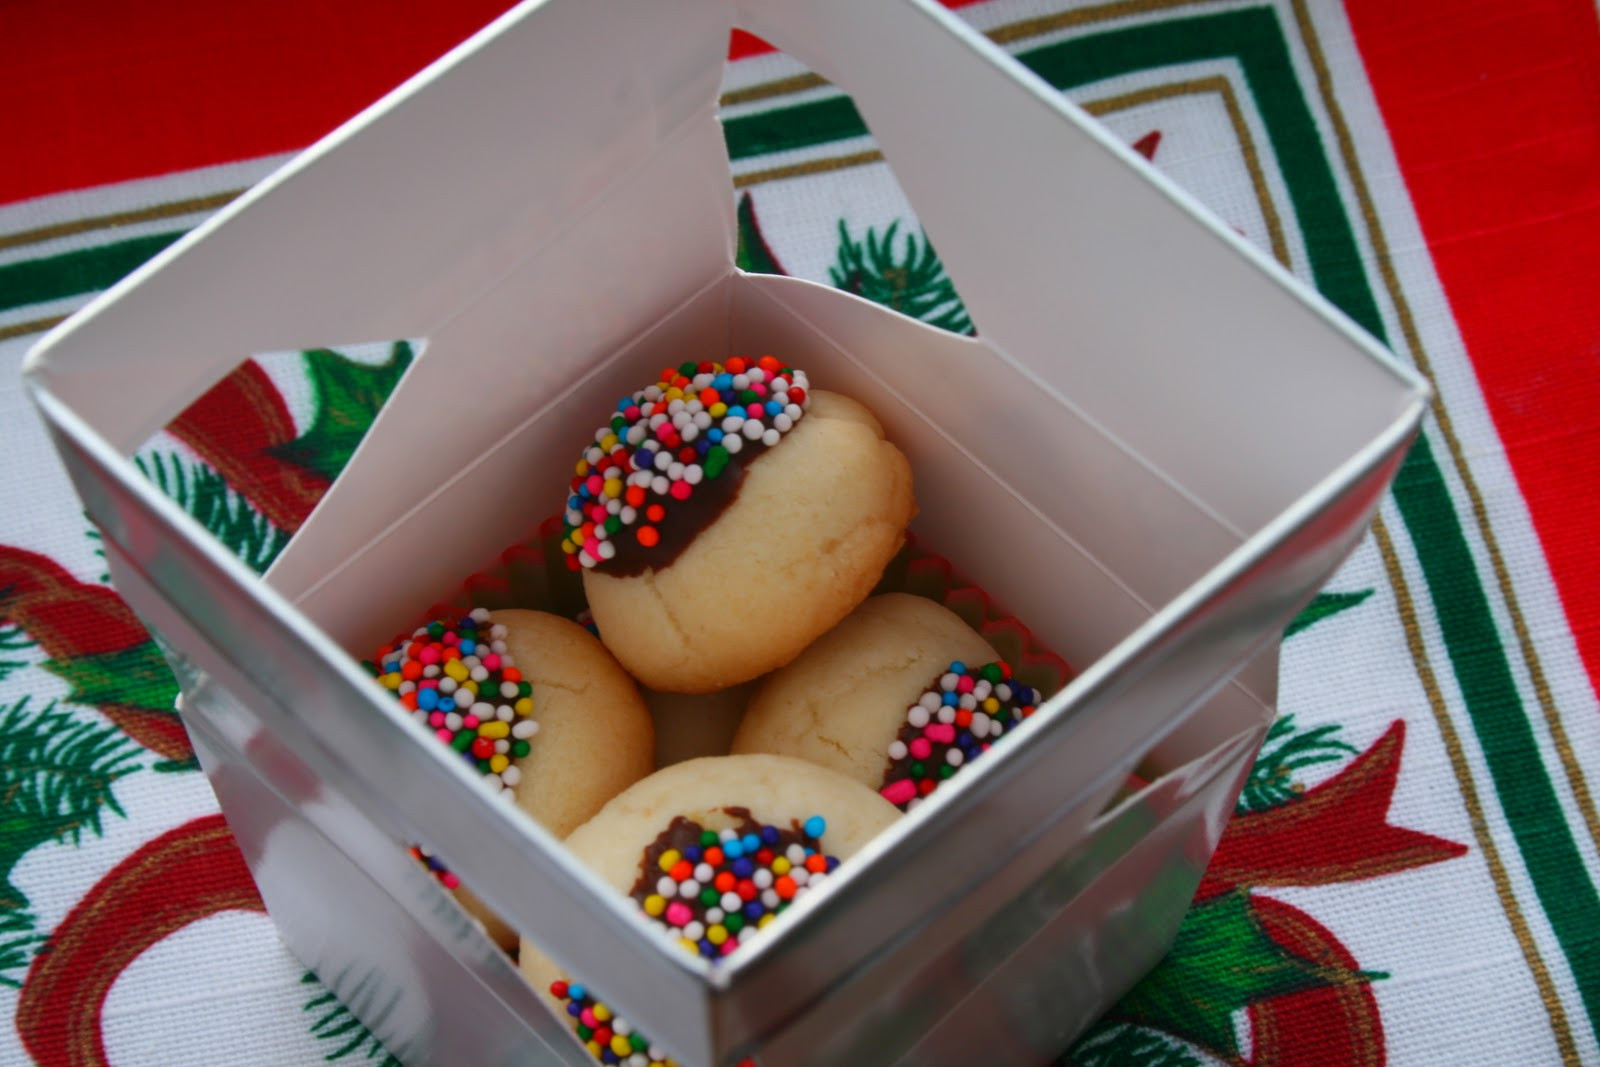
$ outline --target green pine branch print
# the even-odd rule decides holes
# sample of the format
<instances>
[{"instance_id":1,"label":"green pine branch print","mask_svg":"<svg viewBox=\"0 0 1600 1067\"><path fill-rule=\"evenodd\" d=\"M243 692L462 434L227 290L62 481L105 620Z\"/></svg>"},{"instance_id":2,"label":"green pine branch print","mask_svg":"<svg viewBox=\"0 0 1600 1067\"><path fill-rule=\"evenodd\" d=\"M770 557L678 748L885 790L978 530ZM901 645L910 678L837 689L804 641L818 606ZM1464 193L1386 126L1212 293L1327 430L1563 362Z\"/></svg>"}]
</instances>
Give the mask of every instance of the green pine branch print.
<instances>
[{"instance_id":1,"label":"green pine branch print","mask_svg":"<svg viewBox=\"0 0 1600 1067\"><path fill-rule=\"evenodd\" d=\"M11 657L35 647L35 643L19 625L0 625L0 681L18 670L28 666L31 661L27 658L15 659Z\"/></svg>"},{"instance_id":2,"label":"green pine branch print","mask_svg":"<svg viewBox=\"0 0 1600 1067\"><path fill-rule=\"evenodd\" d=\"M1341 726L1332 723L1302 731L1296 728L1292 714L1283 714L1274 721L1237 802L1236 813L1243 814L1268 810L1293 800L1305 789L1298 777L1299 772L1317 765L1338 762L1355 755L1358 750L1335 737Z\"/></svg>"},{"instance_id":3,"label":"green pine branch print","mask_svg":"<svg viewBox=\"0 0 1600 1067\"><path fill-rule=\"evenodd\" d=\"M302 984L315 986L318 991L303 1007L303 1012L313 1016L309 1032L320 1041L329 1043L324 1062L336 1062L353 1056L379 1067L404 1067L399 1060L387 1052L383 1045L339 999L336 995L323 986L315 973L308 971L301 978ZM378 1011L379 1018L393 1010L400 995L395 991L391 1002ZM364 980L355 987L355 994L359 996L368 983Z\"/></svg>"},{"instance_id":4,"label":"green pine branch print","mask_svg":"<svg viewBox=\"0 0 1600 1067\"><path fill-rule=\"evenodd\" d=\"M48 938L37 930L37 918L30 912L19 908L0 909L0 986L18 990L35 954Z\"/></svg>"},{"instance_id":5,"label":"green pine branch print","mask_svg":"<svg viewBox=\"0 0 1600 1067\"><path fill-rule=\"evenodd\" d=\"M245 498L230 488L220 473L202 462L185 460L176 454L150 452L135 456L134 461L147 478L199 522L204 528L257 573L262 573L289 541L289 534L274 524Z\"/></svg>"},{"instance_id":6,"label":"green pine branch print","mask_svg":"<svg viewBox=\"0 0 1600 1067\"><path fill-rule=\"evenodd\" d=\"M975 332L965 308L926 235L904 233L900 250L895 249L900 223L895 220L880 237L870 226L859 243L851 235L846 221L839 221L840 244L835 265L830 268L830 278L836 287L879 303L928 324L960 334L970 335Z\"/></svg>"},{"instance_id":7,"label":"green pine branch print","mask_svg":"<svg viewBox=\"0 0 1600 1067\"><path fill-rule=\"evenodd\" d=\"M1285 640L1322 621L1362 603L1372 595L1374 590L1370 588L1353 592L1321 592L1287 626L1283 634Z\"/></svg>"},{"instance_id":8,"label":"green pine branch print","mask_svg":"<svg viewBox=\"0 0 1600 1067\"><path fill-rule=\"evenodd\" d=\"M1203 1067L1203 1061L1187 1048L1168 1036L1135 1024L1102 1020L1089 1030L1073 1048L1068 1062L1071 1067Z\"/></svg>"},{"instance_id":9,"label":"green pine branch print","mask_svg":"<svg viewBox=\"0 0 1600 1067\"><path fill-rule=\"evenodd\" d=\"M80 842L85 832L101 835L103 811L124 815L112 789L117 780L138 769L138 748L114 726L102 724L61 709L54 700L34 711L27 695L17 702L0 708L0 915L27 906L27 897L9 881L13 868L29 850L49 842Z\"/></svg>"},{"instance_id":10,"label":"green pine branch print","mask_svg":"<svg viewBox=\"0 0 1600 1067\"><path fill-rule=\"evenodd\" d=\"M94 545L93 553L101 562L103 569L98 577L97 581L102 584L110 584L111 579L106 558L103 537L99 530L92 527L86 531L86 536ZM83 515L86 521L90 519L85 511Z\"/></svg>"}]
</instances>

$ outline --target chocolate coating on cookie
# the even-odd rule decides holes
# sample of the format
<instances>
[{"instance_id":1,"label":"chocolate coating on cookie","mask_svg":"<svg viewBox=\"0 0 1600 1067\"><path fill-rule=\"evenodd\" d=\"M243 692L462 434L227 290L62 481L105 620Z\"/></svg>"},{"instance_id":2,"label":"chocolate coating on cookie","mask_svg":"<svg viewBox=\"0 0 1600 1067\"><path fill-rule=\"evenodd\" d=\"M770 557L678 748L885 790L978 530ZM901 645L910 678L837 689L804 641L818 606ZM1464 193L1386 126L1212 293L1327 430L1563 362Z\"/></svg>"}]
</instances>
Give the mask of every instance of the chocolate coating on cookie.
<instances>
[{"instance_id":1,"label":"chocolate coating on cookie","mask_svg":"<svg viewBox=\"0 0 1600 1067\"><path fill-rule=\"evenodd\" d=\"M1004 734L1035 712L1040 693L1013 678L1010 666L1001 660L971 669L961 661L952 662L905 711L905 718L888 750L880 795L906 811L983 753Z\"/></svg>"},{"instance_id":2,"label":"chocolate coating on cookie","mask_svg":"<svg viewBox=\"0 0 1600 1067\"><path fill-rule=\"evenodd\" d=\"M900 815L871 789L820 767L780 757L755 755L698 759L659 771L620 795L566 840L571 852L619 894L628 894L645 915L667 927L686 951L719 960L771 922L796 899L829 878L830 873ZM660 1065L670 1063L665 1053L627 1023L580 975L568 976L525 938L518 965L537 990L543 990L594 1056L603 1062Z\"/></svg>"},{"instance_id":3,"label":"chocolate coating on cookie","mask_svg":"<svg viewBox=\"0 0 1600 1067\"><path fill-rule=\"evenodd\" d=\"M781 443L748 466L737 497L710 527L703 528L670 567L625 578L595 567L582 570L583 589L602 639L634 677L652 690L703 694L745 682L788 662L866 598L901 545L915 506L910 465L867 409L851 399L818 390L804 418Z\"/></svg>"},{"instance_id":4,"label":"chocolate coating on cookie","mask_svg":"<svg viewBox=\"0 0 1600 1067\"><path fill-rule=\"evenodd\" d=\"M758 360L732 356L726 363L692 362L662 371L656 383L620 399L607 425L600 428L576 465L566 505L562 546L571 569L596 569L625 578L670 566L701 531L711 525L736 498L747 466L781 441L804 415L809 400L806 374L767 354Z\"/></svg>"}]
</instances>

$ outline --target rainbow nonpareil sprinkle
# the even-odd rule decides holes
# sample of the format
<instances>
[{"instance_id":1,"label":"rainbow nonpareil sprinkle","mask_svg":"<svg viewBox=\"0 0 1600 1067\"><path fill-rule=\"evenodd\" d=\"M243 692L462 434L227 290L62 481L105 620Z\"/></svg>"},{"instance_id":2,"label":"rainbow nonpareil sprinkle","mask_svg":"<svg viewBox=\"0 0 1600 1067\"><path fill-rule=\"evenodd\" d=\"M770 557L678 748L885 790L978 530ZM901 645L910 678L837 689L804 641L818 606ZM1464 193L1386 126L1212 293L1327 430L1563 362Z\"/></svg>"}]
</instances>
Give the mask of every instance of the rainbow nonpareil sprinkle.
<instances>
[{"instance_id":1,"label":"rainbow nonpareil sprinkle","mask_svg":"<svg viewBox=\"0 0 1600 1067\"><path fill-rule=\"evenodd\" d=\"M716 832L680 816L645 854L633 897L646 914L675 933L686 950L713 961L728 955L768 925L794 901L823 882L840 862L819 848L827 824L821 816L813 816L792 830L757 824ZM549 992L565 1005L578 1037L601 1063L641 1067L671 1067L673 1061L625 1022L583 984L556 981Z\"/></svg>"},{"instance_id":2,"label":"rainbow nonpareil sprinkle","mask_svg":"<svg viewBox=\"0 0 1600 1067\"><path fill-rule=\"evenodd\" d=\"M513 761L530 754L531 740L539 728L533 714L532 686L521 675L505 646L506 626L492 623L489 611L480 607L455 621L435 620L393 640L363 665L421 722L481 773L491 788L509 798L522 773ZM435 857L415 847L411 851L449 889L457 888L460 880Z\"/></svg>"},{"instance_id":3,"label":"rainbow nonpareil sprinkle","mask_svg":"<svg viewBox=\"0 0 1600 1067\"><path fill-rule=\"evenodd\" d=\"M1040 696L1037 690L1013 679L1010 666L1001 660L973 669L957 660L907 709L905 720L887 752L889 760L880 794L903 811L908 811L960 769L989 749L995 741L1035 712Z\"/></svg>"},{"instance_id":4,"label":"rainbow nonpareil sprinkle","mask_svg":"<svg viewBox=\"0 0 1600 1067\"><path fill-rule=\"evenodd\" d=\"M527 755L539 725L533 717L532 685L524 679L505 648L506 627L490 623L490 612L480 608L454 622L435 620L384 646L367 666L383 686L396 693L401 704L482 774L496 792L512 789L520 780L520 771L512 761Z\"/></svg>"},{"instance_id":5,"label":"rainbow nonpareil sprinkle","mask_svg":"<svg viewBox=\"0 0 1600 1067\"><path fill-rule=\"evenodd\" d=\"M435 620L387 644L365 665L384 687L394 692L403 706L476 769L497 792L512 790L520 780L520 772L513 762L529 754L531 738L539 731L533 712L532 689L505 648L506 626L492 623L489 611L480 607L456 621Z\"/></svg>"},{"instance_id":6,"label":"rainbow nonpareil sprinkle","mask_svg":"<svg viewBox=\"0 0 1600 1067\"><path fill-rule=\"evenodd\" d=\"M621 399L607 425L599 428L575 468L566 505L562 545L569 569L594 568L617 556L619 539L631 538L646 549L661 544L661 527L673 511L693 499L698 485L723 476L735 456L776 445L802 417L809 404L807 375L768 355L755 360L733 357L724 362L691 362L663 370L658 382Z\"/></svg>"}]
</instances>

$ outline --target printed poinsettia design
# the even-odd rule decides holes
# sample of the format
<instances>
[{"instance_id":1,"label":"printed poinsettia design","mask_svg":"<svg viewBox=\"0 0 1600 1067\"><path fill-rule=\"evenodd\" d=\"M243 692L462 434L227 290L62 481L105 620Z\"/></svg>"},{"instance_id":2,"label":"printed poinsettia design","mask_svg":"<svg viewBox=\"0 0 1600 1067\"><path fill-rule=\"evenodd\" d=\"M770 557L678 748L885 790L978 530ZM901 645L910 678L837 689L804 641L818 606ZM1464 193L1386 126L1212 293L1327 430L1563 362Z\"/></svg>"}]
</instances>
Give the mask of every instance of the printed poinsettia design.
<instances>
[{"instance_id":1,"label":"printed poinsettia design","mask_svg":"<svg viewBox=\"0 0 1600 1067\"><path fill-rule=\"evenodd\" d=\"M1385 1062L1382 1021L1370 983L1386 976L1363 969L1331 931L1301 909L1257 892L1261 888L1326 885L1374 878L1464 855L1466 846L1388 823L1388 814L1404 748L1405 723L1397 720L1365 751L1358 753L1327 726L1300 732L1288 714L1278 719L1254 766L1239 807L1222 838L1168 956L1076 1045L1065 1061L1075 1067L1197 1067L1204 1062L1311 1067ZM1367 600L1372 591L1321 594L1286 630L1286 638ZM1309 767L1341 760L1353 756L1334 776L1309 789L1302 788L1298 775ZM1237 1027L1242 1012L1253 1041L1248 1055L1240 1049ZM1316 1044L1279 1045L1277 1035L1318 1035Z\"/></svg>"},{"instance_id":2,"label":"printed poinsettia design","mask_svg":"<svg viewBox=\"0 0 1600 1067\"><path fill-rule=\"evenodd\" d=\"M173 868L161 877L189 878L198 862L228 883L213 893L164 896L163 922L184 924L223 908L261 908L255 889L235 852L215 854L218 841L233 849L221 819L152 842L103 881L48 938L38 927L27 895L10 880L24 855L48 843L76 844L102 831L105 815L123 815L115 784L144 767L163 772L196 769L193 749L173 706L178 687L157 644L123 600L108 585L80 580L53 559L15 547L0 545L0 677L14 683L39 668L68 683L67 695L53 701L27 695L0 705L0 985L23 988L18 1027L42 1062L100 1062L98 1003L123 965L176 925L138 934L145 882L156 893L158 868ZM254 570L265 570L341 469L414 354L408 342L397 342L383 363L362 362L328 349L302 353L315 409L306 431L298 434L287 404L270 376L254 361L247 362L201 398L166 429L186 451L152 448L134 457L144 474ZM95 1034L66 1059L51 1059L64 1032L84 1037L89 1026ZM346 1021L325 1019L321 1032L345 1035ZM62 1010L87 1011L96 1017L63 1021ZM142 761L141 747L159 758Z\"/></svg>"},{"instance_id":3,"label":"printed poinsettia design","mask_svg":"<svg viewBox=\"0 0 1600 1067\"><path fill-rule=\"evenodd\" d=\"M1465 846L1389 824L1387 815L1404 745L1405 723L1398 720L1364 752L1342 739L1337 723L1302 729L1290 713L1275 721L1242 791L1236 811L1167 958L1101 1022L1062 1061L1080 1067L1197 1067L1208 1062L1263 1065L1381 1064L1385 1058L1382 1023L1370 984L1384 976L1364 970L1328 929L1302 910L1254 891L1271 887L1324 885L1376 877L1464 855ZM945 328L965 332L972 327L966 311L926 238L892 221L882 232L869 225L861 239L841 220L839 250L831 275L835 285ZM764 236L749 192L738 204L739 264L743 269L784 274L778 257ZM1368 600L1373 589L1319 594L1285 629L1285 641ZM1131 147L1152 161L1162 140L1158 129L1138 139ZM1312 789L1304 786L1305 773L1338 765L1342 768ZM1279 1045L1277 1035L1319 1034L1317 1045ZM1254 1040L1248 1054L1240 1050L1236 1029L1243 1018Z\"/></svg>"},{"instance_id":4,"label":"printed poinsettia design","mask_svg":"<svg viewBox=\"0 0 1600 1067\"><path fill-rule=\"evenodd\" d=\"M1067 1062L1083 1065L1295 1064L1382 1063L1382 1023L1370 985L1384 976L1367 970L1313 917L1256 890L1370 878L1462 855L1465 847L1389 824L1387 815L1405 740L1400 722L1362 752L1329 727L1302 729L1287 715L1274 726L1202 886L1166 960L1069 1054ZM315 414L301 433L269 376L254 362L245 364L168 428L188 451L141 455L146 474L253 567L265 568L342 468L415 353L398 341L383 364L354 360L329 349L303 353ZM0 978L34 958L19 1003L18 1030L39 1062L105 1063L98 1012L120 969L161 936L222 909L260 909L252 882L220 818L209 816L146 844L83 897L35 958L41 936L24 920L26 899L8 910L5 875L32 843L0 826ZM170 705L176 689L153 642L108 587L77 581L50 559L0 548L0 676L19 667L31 642L45 650L45 667L71 684L70 704L97 707L114 726L77 737L103 787L99 808L117 811L110 783L136 766L116 729L163 757L161 765L182 766L193 756ZM899 224L855 230L841 221L834 282L947 329L970 332L971 322L925 235ZM336 1001L317 991L305 1006L312 1033L329 1045L329 1059L388 1056ZM761 232L754 202L747 193L738 201L738 262L742 269L784 273L778 257ZM1371 590L1320 596L1288 629L1287 638L1368 599ZM159 929L142 921L151 891L184 885ZM1280 1046L1272 1035L1318 1033L1318 1047ZM58 711L43 704L10 709L23 721ZM1303 774L1338 766L1338 771L1308 789ZM1134 146L1153 157L1161 135L1153 131ZM37 836L46 825L31 814L17 821ZM0 747L0 774L21 759ZM1241 1025L1252 1035L1248 1050L1240 1046ZM99 825L85 817L81 833Z\"/></svg>"}]
</instances>

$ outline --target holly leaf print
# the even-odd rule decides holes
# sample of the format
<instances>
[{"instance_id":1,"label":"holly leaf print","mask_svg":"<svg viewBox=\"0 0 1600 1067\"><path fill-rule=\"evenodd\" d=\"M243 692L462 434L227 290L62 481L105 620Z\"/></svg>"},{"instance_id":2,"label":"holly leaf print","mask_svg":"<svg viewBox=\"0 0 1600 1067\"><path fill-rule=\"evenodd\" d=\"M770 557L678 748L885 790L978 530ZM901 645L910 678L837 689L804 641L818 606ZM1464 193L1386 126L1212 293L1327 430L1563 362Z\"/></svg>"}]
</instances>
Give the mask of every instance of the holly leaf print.
<instances>
[{"instance_id":1,"label":"holly leaf print","mask_svg":"<svg viewBox=\"0 0 1600 1067\"><path fill-rule=\"evenodd\" d=\"M1114 1010L1118 1018L1162 1031L1229 1059L1237 1056L1234 1014L1258 1001L1288 993L1335 984L1368 980L1365 975L1318 966L1282 948L1268 935L1257 920L1247 891L1235 890L1196 903L1185 918L1169 954L1155 970L1132 989Z\"/></svg>"},{"instance_id":2,"label":"holly leaf print","mask_svg":"<svg viewBox=\"0 0 1600 1067\"><path fill-rule=\"evenodd\" d=\"M378 365L360 363L330 349L307 350L303 353L315 400L315 414L311 426L299 438L271 449L273 456L315 472L331 482L344 468L367 430L414 357L412 346L405 340L393 343L388 361Z\"/></svg>"},{"instance_id":3,"label":"holly leaf print","mask_svg":"<svg viewBox=\"0 0 1600 1067\"><path fill-rule=\"evenodd\" d=\"M747 191L739 200L736 213L737 234L736 264L742 271L782 275L786 273L766 241L759 224L751 196Z\"/></svg>"}]
</instances>

